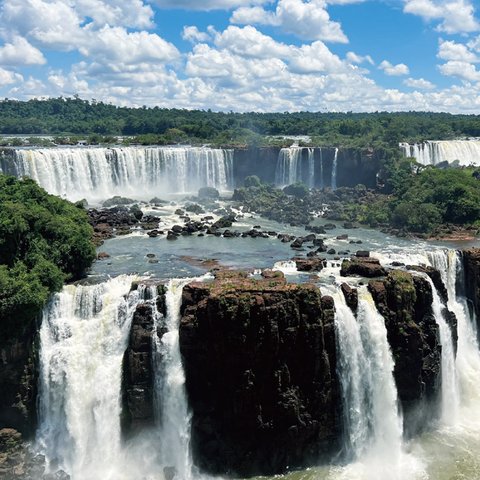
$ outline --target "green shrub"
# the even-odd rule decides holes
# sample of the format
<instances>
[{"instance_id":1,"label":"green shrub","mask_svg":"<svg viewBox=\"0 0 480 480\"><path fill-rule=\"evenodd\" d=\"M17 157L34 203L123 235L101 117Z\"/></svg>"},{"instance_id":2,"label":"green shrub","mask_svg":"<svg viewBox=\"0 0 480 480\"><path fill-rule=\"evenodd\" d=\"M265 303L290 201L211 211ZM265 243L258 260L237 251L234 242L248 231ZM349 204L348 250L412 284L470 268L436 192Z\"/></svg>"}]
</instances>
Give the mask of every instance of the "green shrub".
<instances>
[{"instance_id":1,"label":"green shrub","mask_svg":"<svg viewBox=\"0 0 480 480\"><path fill-rule=\"evenodd\" d=\"M50 293L61 290L64 281L80 279L89 267L95 257L95 250L92 243L92 230L85 210L65 200L48 194L31 179L20 180L0 174L0 343L4 342L15 332L19 333L33 321L47 300Z\"/></svg>"}]
</instances>

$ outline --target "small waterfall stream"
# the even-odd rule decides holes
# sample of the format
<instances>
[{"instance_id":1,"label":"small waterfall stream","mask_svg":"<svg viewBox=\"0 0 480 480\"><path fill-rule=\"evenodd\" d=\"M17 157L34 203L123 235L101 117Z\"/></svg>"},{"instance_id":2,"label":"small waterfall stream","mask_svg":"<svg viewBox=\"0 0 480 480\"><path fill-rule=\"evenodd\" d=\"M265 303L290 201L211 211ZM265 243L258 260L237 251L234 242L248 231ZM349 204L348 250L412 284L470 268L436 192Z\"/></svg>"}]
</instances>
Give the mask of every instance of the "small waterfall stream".
<instances>
[{"instance_id":1,"label":"small waterfall stream","mask_svg":"<svg viewBox=\"0 0 480 480\"><path fill-rule=\"evenodd\" d=\"M455 363L455 355L451 330L444 316L444 307L433 281L427 276L425 277L432 289L433 300L432 304L432 308L435 319L439 328L440 338L440 342L442 347L441 360L441 423L445 425L455 425L458 420L458 412L460 401L460 396Z\"/></svg>"},{"instance_id":2,"label":"small waterfall stream","mask_svg":"<svg viewBox=\"0 0 480 480\"><path fill-rule=\"evenodd\" d=\"M275 174L275 184L279 187L284 187L301 181L301 171L303 147L294 146L287 148L282 148L279 153Z\"/></svg>"},{"instance_id":3,"label":"small waterfall stream","mask_svg":"<svg viewBox=\"0 0 480 480\"><path fill-rule=\"evenodd\" d=\"M336 190L337 186L337 167L338 153L339 149L335 147L334 157L332 167L331 182L331 186L332 190Z\"/></svg>"},{"instance_id":4,"label":"small waterfall stream","mask_svg":"<svg viewBox=\"0 0 480 480\"><path fill-rule=\"evenodd\" d=\"M338 333L339 365L339 375L341 383L344 408L346 450L354 462L345 468L343 475L358 473L358 468L368 468L369 478L383 478L387 475L394 475L401 470L402 452L402 422L397 403L397 392L393 376L394 363L387 339L387 333L383 317L378 313L371 296L365 288L359 290L359 302L357 319L347 306L341 293L335 294L336 308L336 328Z\"/></svg>"},{"instance_id":5,"label":"small waterfall stream","mask_svg":"<svg viewBox=\"0 0 480 480\"><path fill-rule=\"evenodd\" d=\"M322 189L325 187L324 178L323 157L322 148L319 149L320 155L320 184L319 188Z\"/></svg>"},{"instance_id":6,"label":"small waterfall stream","mask_svg":"<svg viewBox=\"0 0 480 480\"><path fill-rule=\"evenodd\" d=\"M470 315L466 299L458 287L463 276L463 265L459 253L453 250L440 250L429 253L429 259L433 266L440 271L448 293L448 307L457 317L458 341L456 363L456 369L461 398L460 413L460 423L468 423L473 426L473 422L480 431L480 421L474 421L480 412L480 353L477 338L476 325Z\"/></svg>"},{"instance_id":7,"label":"small waterfall stream","mask_svg":"<svg viewBox=\"0 0 480 480\"><path fill-rule=\"evenodd\" d=\"M314 188L315 184L315 169L314 152L315 152L314 148L308 148L308 180L307 184L310 188Z\"/></svg>"},{"instance_id":8,"label":"small waterfall stream","mask_svg":"<svg viewBox=\"0 0 480 480\"><path fill-rule=\"evenodd\" d=\"M155 362L154 366L155 384L155 410L157 414L158 433L161 455L161 465L174 468L179 479L188 480L192 478L192 462L190 450L190 414L185 389L185 375L181 359L179 340L179 333L180 311L183 287L192 279L169 280L165 301L167 313L165 323L166 331L160 339L154 334L154 342Z\"/></svg>"}]
</instances>

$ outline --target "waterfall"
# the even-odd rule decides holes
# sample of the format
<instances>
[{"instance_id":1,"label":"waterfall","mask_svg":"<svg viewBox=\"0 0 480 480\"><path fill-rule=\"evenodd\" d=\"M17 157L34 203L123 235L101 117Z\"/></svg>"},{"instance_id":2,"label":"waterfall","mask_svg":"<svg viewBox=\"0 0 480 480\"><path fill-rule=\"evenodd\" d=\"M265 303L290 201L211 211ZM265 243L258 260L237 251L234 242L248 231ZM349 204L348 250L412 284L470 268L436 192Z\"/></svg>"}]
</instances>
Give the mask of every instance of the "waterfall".
<instances>
[{"instance_id":1,"label":"waterfall","mask_svg":"<svg viewBox=\"0 0 480 480\"><path fill-rule=\"evenodd\" d=\"M338 152L338 148L335 148L334 157L332 166L331 183L331 187L334 191L337 187L337 166Z\"/></svg>"},{"instance_id":2,"label":"waterfall","mask_svg":"<svg viewBox=\"0 0 480 480\"><path fill-rule=\"evenodd\" d=\"M455 362L455 354L452 337L452 333L450 328L444 317L444 307L436 288L430 277L425 277L431 287L433 296L432 307L433 313L437 324L439 328L441 347L442 345L441 356L441 423L448 425L456 425L458 418L458 412L460 401L460 395L458 386Z\"/></svg>"},{"instance_id":3,"label":"waterfall","mask_svg":"<svg viewBox=\"0 0 480 480\"><path fill-rule=\"evenodd\" d=\"M404 156L409 157L413 157L419 163L423 165L435 165L445 161L450 162L458 161L461 166L480 165L480 140L456 140L454 141L429 141L421 143L412 144L404 143L400 143L400 148Z\"/></svg>"},{"instance_id":4,"label":"waterfall","mask_svg":"<svg viewBox=\"0 0 480 480\"><path fill-rule=\"evenodd\" d=\"M308 148L307 153L308 151L308 184L309 188L314 188L315 184L315 173L314 152L315 152L314 148Z\"/></svg>"},{"instance_id":5,"label":"waterfall","mask_svg":"<svg viewBox=\"0 0 480 480\"><path fill-rule=\"evenodd\" d=\"M320 156L320 189L323 189L325 185L324 182L323 162L323 155L322 148L319 148Z\"/></svg>"},{"instance_id":6,"label":"waterfall","mask_svg":"<svg viewBox=\"0 0 480 480\"><path fill-rule=\"evenodd\" d=\"M282 187L296 183L301 181L301 174L303 147L293 146L288 148L282 148L279 153L275 174L275 182L276 186Z\"/></svg>"},{"instance_id":7,"label":"waterfall","mask_svg":"<svg viewBox=\"0 0 480 480\"><path fill-rule=\"evenodd\" d=\"M99 285L89 286L68 286L54 296L44 311L40 334L39 427L37 437L39 448L45 455L50 469L62 468L76 479L114 479L119 478L111 471L121 459L121 431L120 427L122 360L127 345L133 313L140 298L139 292L129 293L133 277L121 276Z\"/></svg>"},{"instance_id":8,"label":"waterfall","mask_svg":"<svg viewBox=\"0 0 480 480\"><path fill-rule=\"evenodd\" d=\"M347 306L342 294L338 292L335 295L336 310L335 319L339 359L338 368L342 391L344 409L346 449L353 459L369 465L369 478L383 478L399 468L402 457L402 423L397 404L397 392L393 376L394 363L387 339L387 333L383 318L376 309L372 298L365 287L358 291L360 295L357 320ZM355 469L358 465L353 464L346 469Z\"/></svg>"},{"instance_id":9,"label":"waterfall","mask_svg":"<svg viewBox=\"0 0 480 480\"><path fill-rule=\"evenodd\" d=\"M50 193L73 200L85 198L90 201L98 201L117 195L146 199L167 193L179 193L196 192L200 187L207 186L216 188L224 191L233 188L233 150L190 147L126 147L122 148L63 148L41 149L15 149L13 159L3 161L5 172L19 177L26 176L34 179Z\"/></svg>"},{"instance_id":10,"label":"waterfall","mask_svg":"<svg viewBox=\"0 0 480 480\"><path fill-rule=\"evenodd\" d=\"M460 422L471 426L473 421L478 417L480 401L480 355L475 324L469 313L467 302L463 292L458 290L459 279L463 278L463 265L459 253L453 250L437 250L429 253L428 257L431 263L441 274L448 293L448 308L456 315L458 335L456 362L456 370L461 398L460 411L461 416ZM480 430L480 424L476 425Z\"/></svg>"},{"instance_id":11,"label":"waterfall","mask_svg":"<svg viewBox=\"0 0 480 480\"><path fill-rule=\"evenodd\" d=\"M184 279L180 280L170 280L166 296L166 307L167 315L165 321L166 332L160 339L154 334L155 370L155 410L157 414L158 434L161 456L160 465L174 468L179 479L188 480L192 478L192 462L190 450L190 424L191 416L189 411L185 388L185 376L181 358L179 342L179 333L180 311L183 287L193 279Z\"/></svg>"}]
</instances>

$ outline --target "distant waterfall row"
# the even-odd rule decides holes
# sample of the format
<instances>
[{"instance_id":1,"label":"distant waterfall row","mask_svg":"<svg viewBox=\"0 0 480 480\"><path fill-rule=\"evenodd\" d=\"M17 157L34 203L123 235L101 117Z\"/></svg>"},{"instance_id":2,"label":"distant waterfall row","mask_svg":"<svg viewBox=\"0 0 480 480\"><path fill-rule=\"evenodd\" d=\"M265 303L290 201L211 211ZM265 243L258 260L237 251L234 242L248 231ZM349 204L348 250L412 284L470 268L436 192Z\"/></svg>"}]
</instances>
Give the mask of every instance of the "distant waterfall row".
<instances>
[{"instance_id":1,"label":"distant waterfall row","mask_svg":"<svg viewBox=\"0 0 480 480\"><path fill-rule=\"evenodd\" d=\"M458 140L454 141L429 141L422 143L410 144L401 142L400 147L405 157L413 157L419 163L423 165L436 165L442 162L458 162L460 166L480 165L480 140Z\"/></svg>"},{"instance_id":2,"label":"distant waterfall row","mask_svg":"<svg viewBox=\"0 0 480 480\"><path fill-rule=\"evenodd\" d=\"M336 190L337 182L337 170L338 148L303 147L294 146L287 148L282 148L279 153L275 174L275 183L277 187L282 187L296 183L301 182L311 188L317 187L318 188L330 187Z\"/></svg>"},{"instance_id":3,"label":"distant waterfall row","mask_svg":"<svg viewBox=\"0 0 480 480\"><path fill-rule=\"evenodd\" d=\"M14 175L18 177L26 176L34 179L50 193L73 200L85 199L94 201L118 195L144 199L166 193L182 193L195 192L202 186L214 187L220 190L230 190L233 186L233 150L189 147L127 147L123 148L66 148L44 149L16 149L12 158L0 159L0 172Z\"/></svg>"}]
</instances>

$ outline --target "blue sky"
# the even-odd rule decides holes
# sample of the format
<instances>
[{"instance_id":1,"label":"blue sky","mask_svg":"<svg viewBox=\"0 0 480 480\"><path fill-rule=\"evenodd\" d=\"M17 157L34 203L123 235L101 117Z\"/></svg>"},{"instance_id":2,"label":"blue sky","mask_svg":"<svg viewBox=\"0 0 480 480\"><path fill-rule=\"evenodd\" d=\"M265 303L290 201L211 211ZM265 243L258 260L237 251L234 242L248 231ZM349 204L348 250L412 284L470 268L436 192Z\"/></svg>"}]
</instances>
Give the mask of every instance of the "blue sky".
<instances>
[{"instance_id":1,"label":"blue sky","mask_svg":"<svg viewBox=\"0 0 480 480\"><path fill-rule=\"evenodd\" d=\"M0 0L0 96L21 99L78 95L121 105L196 108L229 111L332 111L421 110L480 113L480 6L477 0Z\"/></svg>"}]
</instances>

